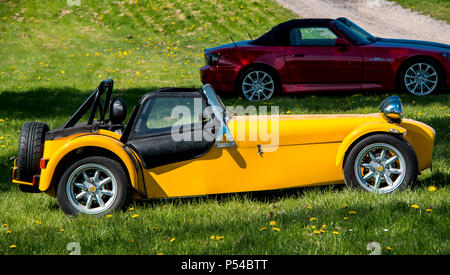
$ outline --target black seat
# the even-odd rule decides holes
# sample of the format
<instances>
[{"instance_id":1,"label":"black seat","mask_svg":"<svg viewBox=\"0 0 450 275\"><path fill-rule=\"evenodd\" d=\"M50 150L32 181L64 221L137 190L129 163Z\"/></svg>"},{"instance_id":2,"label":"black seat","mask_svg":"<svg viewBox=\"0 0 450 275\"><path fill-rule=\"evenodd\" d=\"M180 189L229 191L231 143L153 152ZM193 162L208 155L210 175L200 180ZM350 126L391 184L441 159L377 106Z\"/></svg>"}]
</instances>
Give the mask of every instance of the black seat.
<instances>
[{"instance_id":1,"label":"black seat","mask_svg":"<svg viewBox=\"0 0 450 275\"><path fill-rule=\"evenodd\" d=\"M119 134L122 134L125 127L123 123L127 115L127 107L125 102L120 98L114 98L110 100L109 113L109 123L107 126L108 129L115 132Z\"/></svg>"}]
</instances>

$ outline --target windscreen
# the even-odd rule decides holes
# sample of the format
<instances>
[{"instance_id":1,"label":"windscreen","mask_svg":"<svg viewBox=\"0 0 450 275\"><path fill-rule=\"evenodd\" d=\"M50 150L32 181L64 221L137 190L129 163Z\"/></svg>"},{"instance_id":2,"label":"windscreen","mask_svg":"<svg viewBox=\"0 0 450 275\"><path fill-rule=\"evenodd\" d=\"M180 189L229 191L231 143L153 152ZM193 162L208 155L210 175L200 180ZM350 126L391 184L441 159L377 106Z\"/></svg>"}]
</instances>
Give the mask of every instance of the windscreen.
<instances>
[{"instance_id":1,"label":"windscreen","mask_svg":"<svg viewBox=\"0 0 450 275\"><path fill-rule=\"evenodd\" d=\"M351 21L346 18L341 17L334 21L334 22L341 23L348 29L347 32L352 32L352 36L357 37L357 39L361 40L360 43L365 43L362 41L367 41L366 44L369 43L374 42L378 39L372 35Z\"/></svg>"}]
</instances>

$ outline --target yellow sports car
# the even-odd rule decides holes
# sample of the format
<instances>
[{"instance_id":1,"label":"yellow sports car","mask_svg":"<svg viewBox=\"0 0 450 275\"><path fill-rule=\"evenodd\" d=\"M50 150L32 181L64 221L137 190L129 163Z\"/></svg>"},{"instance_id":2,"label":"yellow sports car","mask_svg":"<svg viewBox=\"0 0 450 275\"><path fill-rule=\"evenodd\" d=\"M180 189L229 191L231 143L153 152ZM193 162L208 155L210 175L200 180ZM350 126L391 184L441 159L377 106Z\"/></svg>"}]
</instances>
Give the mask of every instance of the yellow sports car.
<instances>
[{"instance_id":1,"label":"yellow sports car","mask_svg":"<svg viewBox=\"0 0 450 275\"><path fill-rule=\"evenodd\" d=\"M380 113L367 114L309 115L235 115L225 106L209 84L200 89L165 88L145 94L134 108L125 127L123 123L128 114L125 102L118 98L111 99L114 82L110 79L102 82L64 125L51 131L45 123L27 122L22 126L17 157L11 157L11 177L21 190L27 192L44 192L56 198L63 212L70 215L85 214L101 215L122 208L129 199L161 198L276 189L342 183L376 193L388 193L404 189L413 184L419 172L431 167L435 131L426 124L403 118L402 104L397 96L386 98L380 105ZM79 122L86 114L87 121Z\"/></svg>"}]
</instances>

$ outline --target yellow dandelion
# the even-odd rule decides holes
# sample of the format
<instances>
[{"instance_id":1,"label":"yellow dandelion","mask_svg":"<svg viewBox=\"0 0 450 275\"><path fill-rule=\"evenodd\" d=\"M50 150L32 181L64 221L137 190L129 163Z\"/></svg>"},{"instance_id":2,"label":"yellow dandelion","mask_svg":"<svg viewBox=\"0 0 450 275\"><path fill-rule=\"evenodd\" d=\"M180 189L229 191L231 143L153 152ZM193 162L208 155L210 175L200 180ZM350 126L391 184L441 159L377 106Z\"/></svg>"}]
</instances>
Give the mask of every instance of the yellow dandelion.
<instances>
[{"instance_id":1,"label":"yellow dandelion","mask_svg":"<svg viewBox=\"0 0 450 275\"><path fill-rule=\"evenodd\" d=\"M316 217L311 217L310 219L310 223L311 222L317 219Z\"/></svg>"},{"instance_id":2,"label":"yellow dandelion","mask_svg":"<svg viewBox=\"0 0 450 275\"><path fill-rule=\"evenodd\" d=\"M108 214L106 217L107 218L112 218L113 215L112 214Z\"/></svg>"},{"instance_id":3,"label":"yellow dandelion","mask_svg":"<svg viewBox=\"0 0 450 275\"><path fill-rule=\"evenodd\" d=\"M4 228L8 227L8 224L2 224L3 229Z\"/></svg>"},{"instance_id":4,"label":"yellow dandelion","mask_svg":"<svg viewBox=\"0 0 450 275\"><path fill-rule=\"evenodd\" d=\"M14 243L12 246L11 244L9 248L11 248L12 249L17 247Z\"/></svg>"},{"instance_id":5,"label":"yellow dandelion","mask_svg":"<svg viewBox=\"0 0 450 275\"><path fill-rule=\"evenodd\" d=\"M427 212L432 212L432 209L428 209L430 208L424 210Z\"/></svg>"},{"instance_id":6,"label":"yellow dandelion","mask_svg":"<svg viewBox=\"0 0 450 275\"><path fill-rule=\"evenodd\" d=\"M348 204L344 204L343 207L343 208L347 208L348 206Z\"/></svg>"},{"instance_id":7,"label":"yellow dandelion","mask_svg":"<svg viewBox=\"0 0 450 275\"><path fill-rule=\"evenodd\" d=\"M64 232L65 230L66 229L62 228L61 227L60 232Z\"/></svg>"},{"instance_id":8,"label":"yellow dandelion","mask_svg":"<svg viewBox=\"0 0 450 275\"><path fill-rule=\"evenodd\" d=\"M43 224L42 223L41 221L37 220L35 220L35 223L39 225Z\"/></svg>"},{"instance_id":9,"label":"yellow dandelion","mask_svg":"<svg viewBox=\"0 0 450 275\"><path fill-rule=\"evenodd\" d=\"M322 228L326 228L327 227L324 223L322 226Z\"/></svg>"},{"instance_id":10,"label":"yellow dandelion","mask_svg":"<svg viewBox=\"0 0 450 275\"><path fill-rule=\"evenodd\" d=\"M130 207L132 208L129 208L129 211L134 211L134 208Z\"/></svg>"},{"instance_id":11,"label":"yellow dandelion","mask_svg":"<svg viewBox=\"0 0 450 275\"><path fill-rule=\"evenodd\" d=\"M274 221L270 221L269 225L270 223L270 226L272 226L276 225L276 222Z\"/></svg>"},{"instance_id":12,"label":"yellow dandelion","mask_svg":"<svg viewBox=\"0 0 450 275\"><path fill-rule=\"evenodd\" d=\"M167 208L167 205L163 205L162 208Z\"/></svg>"},{"instance_id":13,"label":"yellow dandelion","mask_svg":"<svg viewBox=\"0 0 450 275\"><path fill-rule=\"evenodd\" d=\"M285 114L291 114L291 111L289 110L285 112L287 113Z\"/></svg>"},{"instance_id":14,"label":"yellow dandelion","mask_svg":"<svg viewBox=\"0 0 450 275\"><path fill-rule=\"evenodd\" d=\"M414 204L410 206L413 208L417 209L420 207L418 205Z\"/></svg>"},{"instance_id":15,"label":"yellow dandelion","mask_svg":"<svg viewBox=\"0 0 450 275\"><path fill-rule=\"evenodd\" d=\"M172 238L171 238L169 242L172 243L177 239L174 237Z\"/></svg>"},{"instance_id":16,"label":"yellow dandelion","mask_svg":"<svg viewBox=\"0 0 450 275\"><path fill-rule=\"evenodd\" d=\"M103 76L100 74L97 76L100 78Z\"/></svg>"},{"instance_id":17,"label":"yellow dandelion","mask_svg":"<svg viewBox=\"0 0 450 275\"><path fill-rule=\"evenodd\" d=\"M307 206L307 209L312 209L312 206Z\"/></svg>"},{"instance_id":18,"label":"yellow dandelion","mask_svg":"<svg viewBox=\"0 0 450 275\"><path fill-rule=\"evenodd\" d=\"M160 252L155 255L164 255L164 253Z\"/></svg>"},{"instance_id":19,"label":"yellow dandelion","mask_svg":"<svg viewBox=\"0 0 450 275\"><path fill-rule=\"evenodd\" d=\"M260 226L260 231L264 231L268 228L264 226L263 226L261 228Z\"/></svg>"},{"instance_id":20,"label":"yellow dandelion","mask_svg":"<svg viewBox=\"0 0 450 275\"><path fill-rule=\"evenodd\" d=\"M356 214L356 211L350 210L352 211L348 211L349 214Z\"/></svg>"},{"instance_id":21,"label":"yellow dandelion","mask_svg":"<svg viewBox=\"0 0 450 275\"><path fill-rule=\"evenodd\" d=\"M271 229L277 232L281 231L280 230L279 228L274 227Z\"/></svg>"},{"instance_id":22,"label":"yellow dandelion","mask_svg":"<svg viewBox=\"0 0 450 275\"><path fill-rule=\"evenodd\" d=\"M339 233L340 232L336 231L331 232L335 235L339 235Z\"/></svg>"},{"instance_id":23,"label":"yellow dandelion","mask_svg":"<svg viewBox=\"0 0 450 275\"><path fill-rule=\"evenodd\" d=\"M325 233L325 230L322 229L318 230L322 233Z\"/></svg>"},{"instance_id":24,"label":"yellow dandelion","mask_svg":"<svg viewBox=\"0 0 450 275\"><path fill-rule=\"evenodd\" d=\"M61 70L61 74L65 74L65 71L63 70Z\"/></svg>"},{"instance_id":25,"label":"yellow dandelion","mask_svg":"<svg viewBox=\"0 0 450 275\"><path fill-rule=\"evenodd\" d=\"M392 249L390 246L387 246L386 249L390 252Z\"/></svg>"},{"instance_id":26,"label":"yellow dandelion","mask_svg":"<svg viewBox=\"0 0 450 275\"><path fill-rule=\"evenodd\" d=\"M346 220L350 219L347 217L342 218L345 220Z\"/></svg>"},{"instance_id":27,"label":"yellow dandelion","mask_svg":"<svg viewBox=\"0 0 450 275\"><path fill-rule=\"evenodd\" d=\"M6 232L5 230L5 234L11 234L11 230L7 230Z\"/></svg>"},{"instance_id":28,"label":"yellow dandelion","mask_svg":"<svg viewBox=\"0 0 450 275\"><path fill-rule=\"evenodd\" d=\"M314 225L310 227L313 229L315 229L317 227Z\"/></svg>"},{"instance_id":29,"label":"yellow dandelion","mask_svg":"<svg viewBox=\"0 0 450 275\"><path fill-rule=\"evenodd\" d=\"M133 215L130 217L133 218L133 219L139 217L139 215L137 214Z\"/></svg>"},{"instance_id":30,"label":"yellow dandelion","mask_svg":"<svg viewBox=\"0 0 450 275\"><path fill-rule=\"evenodd\" d=\"M436 187L432 186L429 186L428 189L430 192L433 192L437 190Z\"/></svg>"},{"instance_id":31,"label":"yellow dandelion","mask_svg":"<svg viewBox=\"0 0 450 275\"><path fill-rule=\"evenodd\" d=\"M314 230L313 233L316 234L320 234L323 232L316 230Z\"/></svg>"}]
</instances>

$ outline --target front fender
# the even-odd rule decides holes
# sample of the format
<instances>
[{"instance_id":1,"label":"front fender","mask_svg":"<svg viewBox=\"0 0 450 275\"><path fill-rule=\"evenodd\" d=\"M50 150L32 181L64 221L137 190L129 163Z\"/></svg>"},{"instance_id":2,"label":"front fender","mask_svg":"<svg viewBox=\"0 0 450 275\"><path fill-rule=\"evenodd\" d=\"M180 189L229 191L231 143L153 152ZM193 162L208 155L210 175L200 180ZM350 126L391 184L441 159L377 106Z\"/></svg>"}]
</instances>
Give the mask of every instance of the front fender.
<instances>
[{"instance_id":1,"label":"front fender","mask_svg":"<svg viewBox=\"0 0 450 275\"><path fill-rule=\"evenodd\" d=\"M346 136L342 142L338 150L336 157L336 166L342 166L344 157L347 151L354 142L361 137L371 133L384 132L388 133L403 134L407 133L405 129L397 125L386 122L370 122L372 123L367 123L354 129L351 133Z\"/></svg>"},{"instance_id":2,"label":"front fender","mask_svg":"<svg viewBox=\"0 0 450 275\"><path fill-rule=\"evenodd\" d=\"M52 179L56 171L56 169L61 160L69 153L75 150L85 147L98 147L110 151L122 160L125 165L128 172L131 184L136 190L139 190L139 179L136 166L131 158L123 148L124 144L114 138L102 135L95 134L91 135L85 135L77 137L65 143L48 156L48 162L45 169L41 170L39 190L44 191L48 190L51 185ZM44 151L44 156L46 155Z\"/></svg>"}]
</instances>

